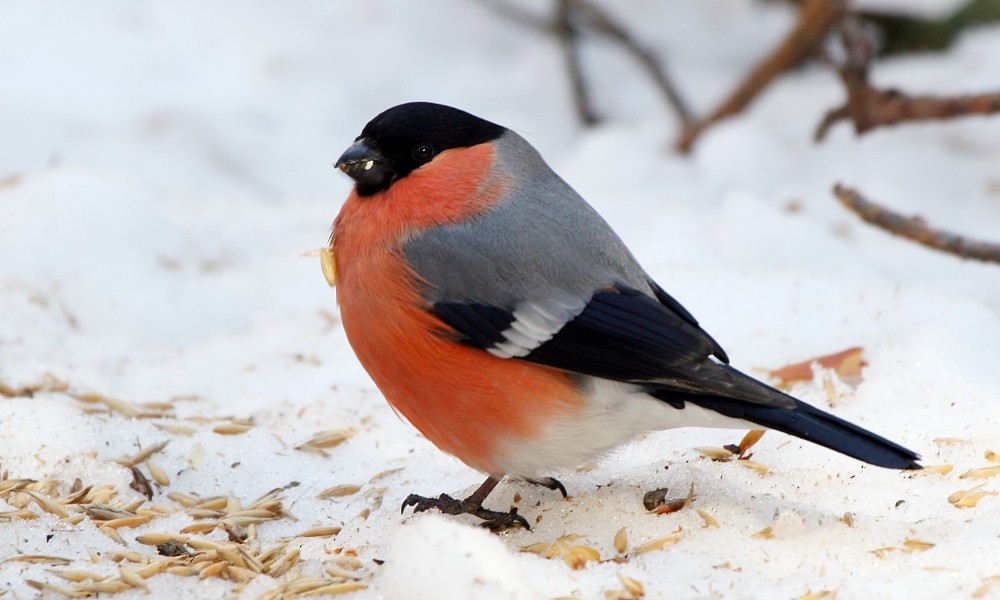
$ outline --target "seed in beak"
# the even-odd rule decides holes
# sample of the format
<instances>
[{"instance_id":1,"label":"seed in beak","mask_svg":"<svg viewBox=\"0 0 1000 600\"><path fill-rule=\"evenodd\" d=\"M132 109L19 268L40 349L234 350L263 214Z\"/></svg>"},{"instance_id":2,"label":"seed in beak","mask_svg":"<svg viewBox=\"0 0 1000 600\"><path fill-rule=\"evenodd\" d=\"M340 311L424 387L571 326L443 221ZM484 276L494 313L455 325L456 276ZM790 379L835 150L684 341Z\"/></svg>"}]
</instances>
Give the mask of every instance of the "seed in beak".
<instances>
[{"instance_id":1,"label":"seed in beak","mask_svg":"<svg viewBox=\"0 0 1000 600\"><path fill-rule=\"evenodd\" d=\"M363 168L366 171L370 170L373 166L375 161L371 160L367 160L369 161L366 161Z\"/></svg>"}]
</instances>

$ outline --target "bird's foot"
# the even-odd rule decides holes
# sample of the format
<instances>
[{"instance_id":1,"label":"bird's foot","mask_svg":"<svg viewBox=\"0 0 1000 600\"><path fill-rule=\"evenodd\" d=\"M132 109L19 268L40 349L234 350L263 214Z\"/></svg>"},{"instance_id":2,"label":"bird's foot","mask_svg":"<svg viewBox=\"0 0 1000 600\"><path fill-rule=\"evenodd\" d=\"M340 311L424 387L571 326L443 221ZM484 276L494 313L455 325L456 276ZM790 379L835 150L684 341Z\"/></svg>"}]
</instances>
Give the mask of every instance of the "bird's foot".
<instances>
[{"instance_id":1,"label":"bird's foot","mask_svg":"<svg viewBox=\"0 0 1000 600\"><path fill-rule=\"evenodd\" d=\"M517 513L517 507L512 507L509 512L494 511L484 508L480 502L471 501L472 497L462 500L458 500L446 494L442 494L436 498L432 498L411 494L404 501L401 508L401 512L411 506L416 514L433 508L444 514L453 515L470 514L482 520L482 526L496 532L516 527L531 529L526 519Z\"/></svg>"},{"instance_id":2,"label":"bird's foot","mask_svg":"<svg viewBox=\"0 0 1000 600\"><path fill-rule=\"evenodd\" d=\"M443 514L456 515L470 514L482 520L481 525L493 531L498 532L517 527L531 529L526 519L517 513L517 508L513 507L507 512L489 510L483 507L483 502L488 494L497 485L498 480L490 478L478 489L465 500L458 500L446 494L442 494L436 498L430 498L414 494L410 494L404 501L401 508L401 513L409 507L413 507L414 514L435 508Z\"/></svg>"},{"instance_id":3,"label":"bird's foot","mask_svg":"<svg viewBox=\"0 0 1000 600\"><path fill-rule=\"evenodd\" d=\"M554 491L559 491L564 499L568 498L568 494L564 485L556 479L551 477L548 477L543 479L528 479L527 481L532 484L541 486Z\"/></svg>"}]
</instances>

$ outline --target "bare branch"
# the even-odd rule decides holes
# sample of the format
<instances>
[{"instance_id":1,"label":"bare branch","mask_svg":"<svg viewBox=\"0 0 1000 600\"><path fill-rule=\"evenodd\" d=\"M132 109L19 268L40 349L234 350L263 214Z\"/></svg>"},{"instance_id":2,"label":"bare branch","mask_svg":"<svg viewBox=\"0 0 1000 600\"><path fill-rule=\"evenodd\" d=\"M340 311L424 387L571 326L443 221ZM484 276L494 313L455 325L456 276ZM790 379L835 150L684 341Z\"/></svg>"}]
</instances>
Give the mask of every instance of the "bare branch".
<instances>
[{"instance_id":1,"label":"bare branch","mask_svg":"<svg viewBox=\"0 0 1000 600\"><path fill-rule=\"evenodd\" d=\"M830 128L840 120L850 119L859 135L877 127L911 121L940 120L972 115L982 115L1000 112L1000 93L990 93L949 97L931 96L911 96L894 89L878 89L868 83L868 73L871 60L874 54L874 41L864 31L860 23L854 19L845 19L841 29L841 36L848 58L837 68L848 95L846 104L828 112L820 122L814 135L815 142L822 141Z\"/></svg>"},{"instance_id":2,"label":"bare branch","mask_svg":"<svg viewBox=\"0 0 1000 600\"><path fill-rule=\"evenodd\" d=\"M693 121L690 111L677 89L667 75L666 70L657 56L643 46L628 30L602 9L588 0L561 0L562 4L570 5L582 18L586 18L596 32L609 38L621 45L642 67L677 115L682 124L686 126Z\"/></svg>"},{"instance_id":3,"label":"bare branch","mask_svg":"<svg viewBox=\"0 0 1000 600\"><path fill-rule=\"evenodd\" d=\"M921 216L904 216L876 204L866 199L853 189L837 184L832 191L842 204L867 222L891 233L917 242L926 246L964 258L996 263L1000 263L1000 244L996 244L974 240L952 233L933 228Z\"/></svg>"},{"instance_id":4,"label":"bare branch","mask_svg":"<svg viewBox=\"0 0 1000 600\"><path fill-rule=\"evenodd\" d=\"M565 58L577 112L581 121L592 125L600 120L594 109L579 53L579 45L582 34L589 30L618 44L633 58L646 73L674 111L685 128L693 122L690 111L676 87L670 79L661 60L636 39L626 28L601 8L588 0L557 0L557 10L554 20L545 21L504 0L480 0L498 12L524 26L554 33L559 40Z\"/></svg>"},{"instance_id":5,"label":"bare branch","mask_svg":"<svg viewBox=\"0 0 1000 600\"><path fill-rule=\"evenodd\" d=\"M586 125L594 125L600 120L594 109L589 89L583 72L580 58L579 39L580 33L573 19L573 0L559 0L555 19L552 28L559 40L567 67L576 110L579 120Z\"/></svg>"},{"instance_id":6,"label":"bare branch","mask_svg":"<svg viewBox=\"0 0 1000 600\"><path fill-rule=\"evenodd\" d=\"M778 75L802 62L817 50L835 24L843 18L847 10L847 0L805 0L796 25L773 51L749 73L724 102L715 109L707 118L685 129L675 145L681 152L688 152L702 132L715 123L740 112Z\"/></svg>"}]
</instances>

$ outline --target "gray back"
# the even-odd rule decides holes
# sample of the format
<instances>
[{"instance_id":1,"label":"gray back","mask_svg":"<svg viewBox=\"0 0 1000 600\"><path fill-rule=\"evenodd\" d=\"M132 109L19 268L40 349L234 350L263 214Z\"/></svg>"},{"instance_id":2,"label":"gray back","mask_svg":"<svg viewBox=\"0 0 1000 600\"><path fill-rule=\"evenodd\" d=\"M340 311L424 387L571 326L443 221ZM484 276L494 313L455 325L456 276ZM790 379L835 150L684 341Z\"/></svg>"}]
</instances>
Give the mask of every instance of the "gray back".
<instances>
[{"instance_id":1,"label":"gray back","mask_svg":"<svg viewBox=\"0 0 1000 600\"><path fill-rule=\"evenodd\" d=\"M490 211L464 223L433 228L408 241L403 248L408 261L431 286L426 292L429 301L474 302L512 308L524 301L544 303L562 298L589 298L596 289L613 284L625 284L652 296L648 277L621 240L599 214L546 164L537 151L515 132L508 131L496 142L495 169L502 169L512 174L514 183L507 195Z\"/></svg>"}]
</instances>

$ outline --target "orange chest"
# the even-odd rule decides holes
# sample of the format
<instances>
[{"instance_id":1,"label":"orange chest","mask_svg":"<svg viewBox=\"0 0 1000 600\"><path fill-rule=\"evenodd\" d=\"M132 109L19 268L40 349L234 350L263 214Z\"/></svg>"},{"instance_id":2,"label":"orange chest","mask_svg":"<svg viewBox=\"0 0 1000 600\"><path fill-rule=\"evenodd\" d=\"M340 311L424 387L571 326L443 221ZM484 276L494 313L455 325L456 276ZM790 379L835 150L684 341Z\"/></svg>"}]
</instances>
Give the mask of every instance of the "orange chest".
<instances>
[{"instance_id":1,"label":"orange chest","mask_svg":"<svg viewBox=\"0 0 1000 600\"><path fill-rule=\"evenodd\" d=\"M333 250L338 276L336 291L345 332L357 357L390 404L435 445L481 471L502 476L505 449L537 435L546 418L578 407L582 399L572 379L566 373L520 361L498 358L482 350L460 344L437 319L420 293L417 276L406 263L399 246L372 232L365 231L372 221L351 222L352 213L342 214L334 231Z\"/></svg>"}]
</instances>

